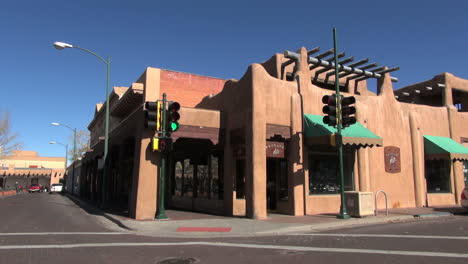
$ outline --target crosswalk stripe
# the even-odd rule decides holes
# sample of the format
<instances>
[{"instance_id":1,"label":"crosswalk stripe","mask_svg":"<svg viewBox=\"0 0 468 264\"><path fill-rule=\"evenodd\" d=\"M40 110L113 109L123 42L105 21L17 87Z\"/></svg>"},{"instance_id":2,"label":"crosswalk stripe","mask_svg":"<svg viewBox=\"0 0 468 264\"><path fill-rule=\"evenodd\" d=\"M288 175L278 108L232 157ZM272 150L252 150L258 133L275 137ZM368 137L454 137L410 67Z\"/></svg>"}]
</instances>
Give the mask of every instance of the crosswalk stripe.
<instances>
[{"instance_id":1,"label":"crosswalk stripe","mask_svg":"<svg viewBox=\"0 0 468 264\"><path fill-rule=\"evenodd\" d=\"M344 237L342 238L351 237L366 237L387 238L401 238L430 239L443 239L464 240L468 240L468 237L464 236L439 236L417 235L402 235L380 234L340 234L320 233L307 233L303 234L293 234L291 235L300 236L316 236L321 237L319 236L326 237Z\"/></svg>"},{"instance_id":2,"label":"crosswalk stripe","mask_svg":"<svg viewBox=\"0 0 468 264\"><path fill-rule=\"evenodd\" d=\"M118 232L20 232L18 233L0 233L0 236L32 236L51 235L117 235L128 234L130 233Z\"/></svg>"},{"instance_id":3,"label":"crosswalk stripe","mask_svg":"<svg viewBox=\"0 0 468 264\"><path fill-rule=\"evenodd\" d=\"M0 246L0 250L25 249L62 249L83 248L90 247L94 248L101 247L133 247L140 246L138 247L147 246L204 246L229 247L259 249L289 250L294 251L317 252L350 253L375 254L392 255L417 256L430 257L462 258L468 258L468 254L460 253L433 252L415 251L380 250L366 249L340 248L314 247L293 246L281 245L242 244L238 243L208 242L189 242L167 243L158 243L95 243L73 244L51 245L6 245Z\"/></svg>"}]
</instances>

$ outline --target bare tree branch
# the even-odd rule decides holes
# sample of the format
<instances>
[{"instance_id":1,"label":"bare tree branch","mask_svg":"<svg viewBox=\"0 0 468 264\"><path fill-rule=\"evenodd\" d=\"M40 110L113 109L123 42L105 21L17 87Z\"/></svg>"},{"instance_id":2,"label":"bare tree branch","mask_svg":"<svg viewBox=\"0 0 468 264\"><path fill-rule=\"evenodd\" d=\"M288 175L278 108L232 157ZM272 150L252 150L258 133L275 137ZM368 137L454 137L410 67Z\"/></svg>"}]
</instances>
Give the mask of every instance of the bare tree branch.
<instances>
[{"instance_id":1,"label":"bare tree branch","mask_svg":"<svg viewBox=\"0 0 468 264\"><path fill-rule=\"evenodd\" d=\"M69 147L68 153L69 159L72 163L78 159L83 156L83 155L89 148L89 132L86 130L78 130L76 134L76 157L74 154L73 149L73 135L72 133L69 137L69 142L72 142L68 145L72 147L71 148Z\"/></svg>"},{"instance_id":2,"label":"bare tree branch","mask_svg":"<svg viewBox=\"0 0 468 264\"><path fill-rule=\"evenodd\" d=\"M17 141L18 135L17 133L12 133L10 123L9 112L4 110L0 109L0 159L2 159L12 154L13 151L18 150L22 147L22 143L21 143Z\"/></svg>"}]
</instances>

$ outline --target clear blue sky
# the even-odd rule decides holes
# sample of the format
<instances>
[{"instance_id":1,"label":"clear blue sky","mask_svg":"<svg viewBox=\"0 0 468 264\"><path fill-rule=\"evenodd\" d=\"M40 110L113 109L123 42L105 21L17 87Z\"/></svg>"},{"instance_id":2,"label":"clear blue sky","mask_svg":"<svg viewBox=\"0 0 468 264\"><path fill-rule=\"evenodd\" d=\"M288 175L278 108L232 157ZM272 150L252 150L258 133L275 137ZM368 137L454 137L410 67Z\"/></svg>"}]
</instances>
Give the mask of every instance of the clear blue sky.
<instances>
[{"instance_id":1,"label":"clear blue sky","mask_svg":"<svg viewBox=\"0 0 468 264\"><path fill-rule=\"evenodd\" d=\"M49 140L67 143L71 132L63 127L51 126L50 122L62 122L78 129L86 129L93 116L95 104L105 100L105 65L89 54L77 49L55 50L51 44L55 41L67 42L93 51L103 57L112 56L111 86L128 86L138 78L148 66L223 78L240 78L250 64L264 61L274 54L289 50L295 51L302 46L309 48L319 46L325 50L333 47L332 28L338 28L339 49L358 59L369 58L381 65L402 67L392 75L400 79L395 88L423 81L443 72L450 72L468 80L468 2L464 1L297 1L245 1L241 0L229 1L166 1L146 0L119 1L113 0L71 1L3 0L0 4L0 51L1 109L10 111L13 130L19 133L25 149L38 151L41 156L64 156L64 148L59 145L48 145Z\"/></svg>"}]
</instances>

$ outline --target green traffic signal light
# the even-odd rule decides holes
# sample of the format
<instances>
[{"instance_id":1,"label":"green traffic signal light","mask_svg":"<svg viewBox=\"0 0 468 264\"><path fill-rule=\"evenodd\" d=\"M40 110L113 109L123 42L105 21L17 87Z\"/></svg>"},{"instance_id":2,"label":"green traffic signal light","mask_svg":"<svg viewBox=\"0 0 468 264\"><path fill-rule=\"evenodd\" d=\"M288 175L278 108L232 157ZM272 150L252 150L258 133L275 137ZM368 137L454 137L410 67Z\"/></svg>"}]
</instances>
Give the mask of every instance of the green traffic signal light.
<instances>
[{"instance_id":1,"label":"green traffic signal light","mask_svg":"<svg viewBox=\"0 0 468 264\"><path fill-rule=\"evenodd\" d=\"M167 132L174 132L178 130L180 126L178 122L179 118L180 120L180 115L178 112L180 109L180 104L177 102L172 102L168 107L168 118L167 116L168 125L167 127L169 131Z\"/></svg>"},{"instance_id":2,"label":"green traffic signal light","mask_svg":"<svg viewBox=\"0 0 468 264\"><path fill-rule=\"evenodd\" d=\"M178 130L180 126L179 123L175 122L170 122L170 131L173 132L177 131Z\"/></svg>"}]
</instances>

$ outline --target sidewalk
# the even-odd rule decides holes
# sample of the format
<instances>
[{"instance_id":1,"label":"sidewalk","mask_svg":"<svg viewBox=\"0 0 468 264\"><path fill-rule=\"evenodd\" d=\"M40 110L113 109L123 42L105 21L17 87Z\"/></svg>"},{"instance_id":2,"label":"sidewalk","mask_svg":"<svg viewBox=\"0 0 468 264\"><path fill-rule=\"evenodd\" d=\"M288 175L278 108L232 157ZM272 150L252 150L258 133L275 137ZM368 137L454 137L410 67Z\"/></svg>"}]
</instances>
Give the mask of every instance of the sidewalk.
<instances>
[{"instance_id":1,"label":"sidewalk","mask_svg":"<svg viewBox=\"0 0 468 264\"><path fill-rule=\"evenodd\" d=\"M199 238L214 237L239 237L272 235L305 232L314 232L348 227L352 226L365 225L413 220L423 218L446 217L463 211L462 207L444 208L425 208L403 208L389 210L389 214L387 217L384 211L380 211L378 216L369 216L361 218L341 219L337 219L335 215L292 216L276 214L269 214L267 220L257 220L235 217L218 216L201 213L173 210L166 210L166 214L170 219L166 220L139 221L107 212L103 212L96 208L93 210L98 210L107 218L118 225L127 229L132 232L151 236L174 237L195 237ZM90 206L77 198L66 196L75 201L81 206Z\"/></svg>"}]
</instances>

